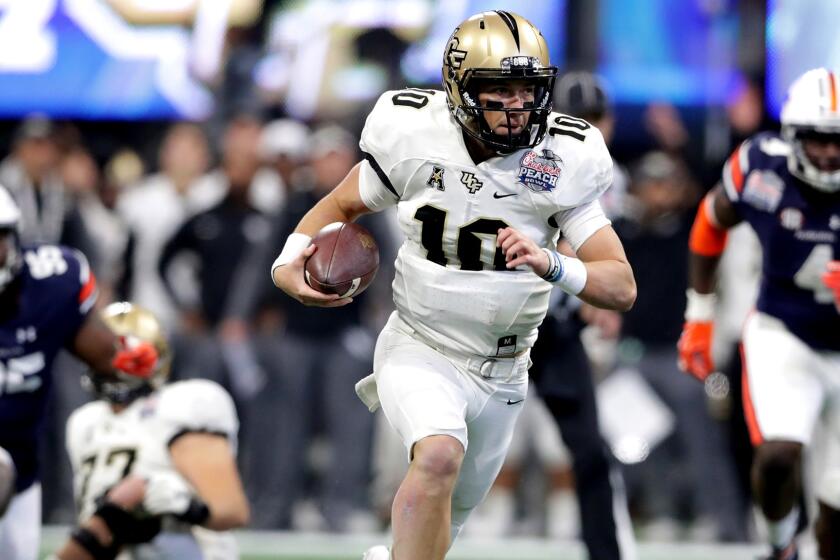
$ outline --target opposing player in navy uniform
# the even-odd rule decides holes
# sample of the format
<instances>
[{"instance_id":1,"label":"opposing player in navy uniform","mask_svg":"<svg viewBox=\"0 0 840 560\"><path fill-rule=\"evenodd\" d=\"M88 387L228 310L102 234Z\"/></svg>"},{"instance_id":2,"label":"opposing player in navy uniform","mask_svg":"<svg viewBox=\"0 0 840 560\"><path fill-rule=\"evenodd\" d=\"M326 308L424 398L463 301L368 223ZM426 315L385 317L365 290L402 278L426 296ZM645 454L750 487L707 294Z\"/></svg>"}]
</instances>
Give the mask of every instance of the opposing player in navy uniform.
<instances>
[{"instance_id":1,"label":"opposing player in navy uniform","mask_svg":"<svg viewBox=\"0 0 840 560\"><path fill-rule=\"evenodd\" d=\"M523 17L502 10L476 14L460 24L447 43L442 70L445 91L413 90L384 92L367 119L359 144L366 155L330 194L320 200L300 221L271 270L274 283L295 299L312 306L339 306L351 300L323 294L305 284L302 265L315 249L310 238L330 222L355 220L361 214L396 206L404 240L397 258L393 289L396 308L376 343L373 374L358 389L370 408L381 405L387 419L403 440L410 465L392 506L393 547L376 546L366 551L365 560L441 560L471 511L481 502L501 468L528 385L529 351L546 314L552 285L600 307L625 310L632 306L637 288L620 242L596 200L612 183L612 161L599 131L584 121L551 112L551 94L556 68L550 65L547 44L538 29ZM577 256L561 255L556 248L561 231Z\"/></svg>"},{"instance_id":2,"label":"opposing player in navy uniform","mask_svg":"<svg viewBox=\"0 0 840 560\"><path fill-rule=\"evenodd\" d=\"M763 249L762 278L756 309L746 321L743 338L744 362L744 408L756 453L752 471L753 496L767 520L772 560L789 560L798 558L795 536L800 517L801 465L803 447L811 443L815 426L820 421L828 432L825 468L816 481L819 510L816 529L821 559L840 558L840 421L840 211L840 78L834 71L819 69L807 72L792 84L781 113L782 136L762 132L740 145L723 168L723 180L702 202L691 233L688 301L685 326L679 344L681 368L703 381L714 369L710 353L713 319L715 270L726 241L726 229L746 220L757 234Z\"/></svg>"},{"instance_id":3,"label":"opposing player in navy uniform","mask_svg":"<svg viewBox=\"0 0 840 560\"><path fill-rule=\"evenodd\" d=\"M143 377L151 372L157 359L155 348L147 343L129 347L112 333L91 310L97 299L96 281L85 258L80 252L60 246L44 245L21 247L17 232L20 215L19 209L7 191L0 186L0 445L11 457L15 470L15 494L4 517L0 521L0 557L4 560L35 560L39 547L41 496L39 478L38 444L51 384L51 368L58 351L66 348L97 371L114 372L117 365L121 371Z\"/></svg>"}]
</instances>

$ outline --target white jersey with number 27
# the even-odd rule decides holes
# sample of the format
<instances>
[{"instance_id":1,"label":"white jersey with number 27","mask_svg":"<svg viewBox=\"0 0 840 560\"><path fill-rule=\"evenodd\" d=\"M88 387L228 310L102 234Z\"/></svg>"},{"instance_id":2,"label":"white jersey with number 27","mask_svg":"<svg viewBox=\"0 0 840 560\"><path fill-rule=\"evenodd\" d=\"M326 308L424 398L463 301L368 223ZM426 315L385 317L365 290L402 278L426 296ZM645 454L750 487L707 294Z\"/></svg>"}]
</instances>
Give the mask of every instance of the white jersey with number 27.
<instances>
[{"instance_id":1,"label":"white jersey with number 27","mask_svg":"<svg viewBox=\"0 0 840 560\"><path fill-rule=\"evenodd\" d=\"M232 398L221 386L209 380L193 379L168 384L151 394L137 399L120 412L115 412L107 402L100 400L89 403L74 411L68 420L66 434L67 448L74 473L74 491L79 512L79 522L84 521L94 513L97 499L118 482L130 474L146 478L163 472L179 474L172 461L168 447L182 435L196 432L217 434L227 439L235 453L237 446L238 419ZM214 532L194 526L190 531L207 558L228 560L236 557L236 543L232 534L225 532Z\"/></svg>"},{"instance_id":2,"label":"white jersey with number 27","mask_svg":"<svg viewBox=\"0 0 840 560\"><path fill-rule=\"evenodd\" d=\"M476 165L468 154L461 127L452 119L443 91L409 89L384 93L368 117L359 143L366 160L360 168L360 194L367 207L375 211L397 204L399 225L406 238L398 253L393 290L396 307L402 319L424 337L436 344L469 354L505 357L529 348L546 313L551 286L526 267L507 271L503 253L496 246L497 230L509 226L525 234L542 247L554 248L562 234L576 251L594 232L609 224L596 199L611 185L613 163L600 132L586 121L555 113L550 114L548 131L537 146L494 157Z\"/></svg>"}]
</instances>

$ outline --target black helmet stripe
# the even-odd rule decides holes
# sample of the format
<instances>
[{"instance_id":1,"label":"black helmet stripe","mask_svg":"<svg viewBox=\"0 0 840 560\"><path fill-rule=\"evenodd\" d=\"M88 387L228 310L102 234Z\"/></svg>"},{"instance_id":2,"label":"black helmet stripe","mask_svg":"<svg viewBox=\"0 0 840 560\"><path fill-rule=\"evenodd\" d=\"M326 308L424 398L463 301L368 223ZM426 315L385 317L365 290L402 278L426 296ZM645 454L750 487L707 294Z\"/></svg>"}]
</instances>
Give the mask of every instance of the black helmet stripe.
<instances>
[{"instance_id":1,"label":"black helmet stripe","mask_svg":"<svg viewBox=\"0 0 840 560\"><path fill-rule=\"evenodd\" d=\"M520 50L520 39L518 31L518 27L515 18L508 12L501 10L494 10L501 18L510 30L513 36L518 50Z\"/></svg>"}]
</instances>

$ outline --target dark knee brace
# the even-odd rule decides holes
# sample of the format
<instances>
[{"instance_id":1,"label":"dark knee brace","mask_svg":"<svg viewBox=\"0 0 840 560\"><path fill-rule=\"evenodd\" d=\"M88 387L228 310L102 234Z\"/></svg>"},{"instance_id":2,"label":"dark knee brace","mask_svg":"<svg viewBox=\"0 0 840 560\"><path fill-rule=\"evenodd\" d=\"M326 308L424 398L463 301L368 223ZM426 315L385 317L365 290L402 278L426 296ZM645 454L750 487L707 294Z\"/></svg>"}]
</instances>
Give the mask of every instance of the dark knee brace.
<instances>
[{"instance_id":1,"label":"dark knee brace","mask_svg":"<svg viewBox=\"0 0 840 560\"><path fill-rule=\"evenodd\" d=\"M819 507L819 514L815 526L815 534L818 545L819 556L821 560L840 560L840 511L820 502Z\"/></svg>"}]
</instances>

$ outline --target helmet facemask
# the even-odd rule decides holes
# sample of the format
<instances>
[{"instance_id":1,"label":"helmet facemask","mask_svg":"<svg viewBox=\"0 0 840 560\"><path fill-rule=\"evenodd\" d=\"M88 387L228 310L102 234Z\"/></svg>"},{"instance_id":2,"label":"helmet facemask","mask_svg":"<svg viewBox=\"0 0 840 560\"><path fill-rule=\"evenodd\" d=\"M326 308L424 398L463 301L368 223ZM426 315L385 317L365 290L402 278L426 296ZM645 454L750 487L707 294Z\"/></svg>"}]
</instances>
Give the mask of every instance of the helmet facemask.
<instances>
[{"instance_id":1,"label":"helmet facemask","mask_svg":"<svg viewBox=\"0 0 840 560\"><path fill-rule=\"evenodd\" d=\"M459 83L464 103L454 110L455 118L467 134L494 149L505 152L532 147L539 143L546 133L548 117L552 108L552 92L556 71L552 68L537 70L521 76L492 69L469 69ZM479 101L479 92L482 86L498 82L505 83L522 80L534 88L533 101L524 103L522 107L504 107L501 102L488 102L483 107ZM491 129L485 114L489 112L504 113L508 134L500 135ZM527 113L528 117L523 131L515 135L512 132L511 113Z\"/></svg>"},{"instance_id":2,"label":"helmet facemask","mask_svg":"<svg viewBox=\"0 0 840 560\"><path fill-rule=\"evenodd\" d=\"M128 302L116 302L105 307L100 314L105 324L120 340L121 346L130 348L141 342L151 343L156 349L158 357L153 373L148 377L142 378L120 371L106 373L90 370L82 378L82 386L97 398L105 400L112 404L125 405L160 388L168 381L171 362L171 353L162 328L154 315L146 309Z\"/></svg>"}]
</instances>

